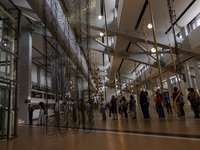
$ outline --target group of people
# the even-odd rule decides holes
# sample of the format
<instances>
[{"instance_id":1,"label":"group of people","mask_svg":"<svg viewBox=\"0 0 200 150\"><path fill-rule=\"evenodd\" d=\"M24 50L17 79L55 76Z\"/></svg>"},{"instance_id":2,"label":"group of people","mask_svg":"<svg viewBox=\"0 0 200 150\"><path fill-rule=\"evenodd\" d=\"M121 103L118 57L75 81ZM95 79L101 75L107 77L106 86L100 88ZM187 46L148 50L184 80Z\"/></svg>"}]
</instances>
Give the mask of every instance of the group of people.
<instances>
[{"instance_id":1,"label":"group of people","mask_svg":"<svg viewBox=\"0 0 200 150\"><path fill-rule=\"evenodd\" d=\"M106 107L109 108L109 114L110 118L112 113L113 115L113 120L118 120L118 111L121 117L121 119L125 118L126 119L128 118L128 114L127 109L128 111L128 105L129 107L129 112L132 113L133 111L133 119L134 119L138 118L135 116L137 115L136 112L136 101L133 96L132 94L130 97L130 101L128 102L124 96L122 96L118 104L118 98L113 95L111 99L110 103L106 104L105 100L102 101L101 104L102 119L103 118L102 120L106 120L106 112L105 114Z\"/></svg>"},{"instance_id":2,"label":"group of people","mask_svg":"<svg viewBox=\"0 0 200 150\"><path fill-rule=\"evenodd\" d=\"M113 95L111 99L110 103L106 104L105 100L103 100L101 105L102 113L102 120L106 120L106 115L105 110L107 106L109 109L109 115L111 118L111 112L113 115L113 120L118 120L118 112L121 117L121 119L126 118L128 118L128 115L127 110L129 105L129 111L132 115L132 119L136 119L137 118L136 107L136 101L133 96L133 95L130 96L130 100L128 102L124 96L121 97L118 103L118 98ZM162 95L159 88L153 97L154 98L155 106L155 110L157 113L159 118L165 118L165 112L164 114L163 104L166 106L168 114L173 114L171 106L170 98L168 93L165 93L165 95L163 99ZM172 95L171 96L176 107L175 107L179 118L180 118L184 119L185 117L184 105L185 101L184 100L183 94L180 90L179 92L177 87L174 87L174 91ZM188 98L189 102L190 100L191 107L194 112L195 116L196 119L200 118L200 98L197 92L192 88L188 88L188 93L189 91ZM143 114L143 117L146 121L146 119L150 119L149 110L149 105L150 99L148 96L148 92L142 91L139 97L139 101L141 109Z\"/></svg>"},{"instance_id":3,"label":"group of people","mask_svg":"<svg viewBox=\"0 0 200 150\"><path fill-rule=\"evenodd\" d=\"M121 119L126 118L124 119L128 118L128 109L132 119L136 119L137 117L136 106L136 100L135 100L133 95L130 95L130 98L128 102L124 96L122 96L118 102L118 98L113 95L110 102L107 105L105 100L102 100L100 104L100 110L102 114L102 120L106 120L106 108L109 108L109 115L111 118L111 112L113 115L113 120L118 120L118 112ZM165 93L165 95L163 99L161 92L160 94L160 89L158 89L153 97L154 99L155 105L155 109L157 113L159 118L165 118L165 112L164 114L163 104L166 106L168 114L173 114L171 106L170 98L168 93ZM174 91L171 97L173 101L176 106L177 113L179 118L183 118L185 117L184 106L184 100L182 92L178 91L178 87L174 87ZM200 98L198 93L192 88L188 88L188 90L189 94L188 94L187 98L190 102L191 106L191 108L194 112L195 118L200 118ZM141 93L139 97L139 101L143 116L144 119L150 119L149 108L150 99L147 92L143 91L141 91ZM37 126L43 125L44 121L44 116L47 112L47 111L43 102L39 102L40 109ZM92 103L89 100L86 104L87 108L88 120L94 120ZM60 106L58 100L55 100L55 103L53 109L54 109L55 117L56 120L59 124L59 114ZM30 104L28 105L29 119L29 125L33 125L33 117L34 107ZM67 112L68 108L66 102L63 102L64 108L64 112ZM73 108L74 111L77 108ZM77 118L73 118L73 120L76 119ZM75 104L74 107L76 106Z\"/></svg>"}]
</instances>

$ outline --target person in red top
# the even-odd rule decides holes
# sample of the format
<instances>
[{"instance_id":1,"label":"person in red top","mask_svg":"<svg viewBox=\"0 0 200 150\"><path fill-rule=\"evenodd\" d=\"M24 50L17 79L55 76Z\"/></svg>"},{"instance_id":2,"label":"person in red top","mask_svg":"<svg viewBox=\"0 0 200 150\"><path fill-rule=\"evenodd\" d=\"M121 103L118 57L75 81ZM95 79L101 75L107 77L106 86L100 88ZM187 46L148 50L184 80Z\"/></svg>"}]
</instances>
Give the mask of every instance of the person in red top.
<instances>
[{"instance_id":1,"label":"person in red top","mask_svg":"<svg viewBox=\"0 0 200 150\"><path fill-rule=\"evenodd\" d=\"M178 96L178 91L177 93L178 89L177 87L174 87L174 92L171 97L171 99L172 97L174 102L176 98L176 100L176 104L178 112L177 112L179 119L181 117L181 113L180 109L179 105L180 107L179 102L179 96L177 99L176 97Z\"/></svg>"},{"instance_id":2,"label":"person in red top","mask_svg":"<svg viewBox=\"0 0 200 150\"><path fill-rule=\"evenodd\" d=\"M174 101L178 94L177 90L178 92L178 88L176 87L174 87L174 92L171 97L172 99L173 97L173 101ZM177 98L176 103L179 103L179 98Z\"/></svg>"},{"instance_id":3,"label":"person in red top","mask_svg":"<svg viewBox=\"0 0 200 150\"><path fill-rule=\"evenodd\" d=\"M156 102L155 100L156 104L156 108L159 118L165 118L164 109L163 111L162 102L162 95L160 94L160 90L158 89L156 93Z\"/></svg>"}]
</instances>

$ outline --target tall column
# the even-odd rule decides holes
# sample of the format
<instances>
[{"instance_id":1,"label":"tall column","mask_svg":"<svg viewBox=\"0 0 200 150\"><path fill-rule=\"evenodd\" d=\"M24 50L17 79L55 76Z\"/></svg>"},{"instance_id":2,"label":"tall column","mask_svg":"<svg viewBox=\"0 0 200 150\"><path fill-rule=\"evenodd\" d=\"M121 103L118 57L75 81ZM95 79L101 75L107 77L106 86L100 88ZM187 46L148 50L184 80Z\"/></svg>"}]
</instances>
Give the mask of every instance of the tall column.
<instances>
[{"instance_id":1,"label":"tall column","mask_svg":"<svg viewBox=\"0 0 200 150\"><path fill-rule=\"evenodd\" d=\"M168 91L170 99L171 104L173 104L173 100L171 99L172 93L171 82L169 78L170 78L169 74L167 74L167 79Z\"/></svg>"},{"instance_id":2,"label":"tall column","mask_svg":"<svg viewBox=\"0 0 200 150\"><path fill-rule=\"evenodd\" d=\"M31 97L31 74L32 56L32 37L30 32L26 30L25 30L21 32L20 53L20 65L19 80L20 84L19 85L19 118L25 121L26 122L28 122L28 112L27 110L28 106L26 105L29 105L25 103L25 100Z\"/></svg>"},{"instance_id":3,"label":"tall column","mask_svg":"<svg viewBox=\"0 0 200 150\"><path fill-rule=\"evenodd\" d=\"M41 67L39 66L37 66L37 84L38 88L41 88Z\"/></svg>"},{"instance_id":4,"label":"tall column","mask_svg":"<svg viewBox=\"0 0 200 150\"><path fill-rule=\"evenodd\" d=\"M200 92L200 73L199 72L198 61L195 59L192 60L193 63L195 75L197 87Z\"/></svg>"},{"instance_id":5,"label":"tall column","mask_svg":"<svg viewBox=\"0 0 200 150\"><path fill-rule=\"evenodd\" d=\"M187 87L186 88L192 87L192 82L190 72L188 61L187 60L184 64L184 71L186 79L186 85Z\"/></svg>"},{"instance_id":6,"label":"tall column","mask_svg":"<svg viewBox=\"0 0 200 150\"><path fill-rule=\"evenodd\" d=\"M192 86L196 92L197 89L196 82L195 83L195 78L191 77L192 82Z\"/></svg>"}]
</instances>

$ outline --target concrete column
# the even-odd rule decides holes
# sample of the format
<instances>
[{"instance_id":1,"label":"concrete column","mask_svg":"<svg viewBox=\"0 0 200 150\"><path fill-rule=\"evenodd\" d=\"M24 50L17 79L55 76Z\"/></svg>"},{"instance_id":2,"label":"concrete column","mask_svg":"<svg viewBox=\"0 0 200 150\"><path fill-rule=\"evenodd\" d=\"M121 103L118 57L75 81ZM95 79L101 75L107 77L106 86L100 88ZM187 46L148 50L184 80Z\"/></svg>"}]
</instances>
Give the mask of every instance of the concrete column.
<instances>
[{"instance_id":1,"label":"concrete column","mask_svg":"<svg viewBox=\"0 0 200 150\"><path fill-rule=\"evenodd\" d=\"M186 88L192 87L192 82L190 72L188 61L187 60L184 64L184 71L186 79L186 85L187 87Z\"/></svg>"},{"instance_id":2,"label":"concrete column","mask_svg":"<svg viewBox=\"0 0 200 150\"><path fill-rule=\"evenodd\" d=\"M173 100L171 99L172 93L171 82L169 78L170 78L169 74L167 74L167 79L168 91L170 99L171 104L173 104Z\"/></svg>"},{"instance_id":3,"label":"concrete column","mask_svg":"<svg viewBox=\"0 0 200 150\"><path fill-rule=\"evenodd\" d=\"M196 92L197 89L196 82L195 83L195 78L191 77L192 83L193 86L192 86Z\"/></svg>"},{"instance_id":4,"label":"concrete column","mask_svg":"<svg viewBox=\"0 0 200 150\"><path fill-rule=\"evenodd\" d=\"M195 59L192 60L193 63L195 75L196 83L198 91L200 91L200 73L199 72L198 61Z\"/></svg>"},{"instance_id":5,"label":"concrete column","mask_svg":"<svg viewBox=\"0 0 200 150\"><path fill-rule=\"evenodd\" d=\"M41 89L41 67L39 66L37 66L37 83L38 89L40 87Z\"/></svg>"},{"instance_id":6,"label":"concrete column","mask_svg":"<svg viewBox=\"0 0 200 150\"><path fill-rule=\"evenodd\" d=\"M23 121L28 122L28 113L27 109L28 107L27 105L29 104L25 104L25 100L31 97L31 74L32 56L32 37L30 32L28 31L23 31L21 32L20 53L20 64L19 81L20 81L19 88L19 118L25 120Z\"/></svg>"}]
</instances>

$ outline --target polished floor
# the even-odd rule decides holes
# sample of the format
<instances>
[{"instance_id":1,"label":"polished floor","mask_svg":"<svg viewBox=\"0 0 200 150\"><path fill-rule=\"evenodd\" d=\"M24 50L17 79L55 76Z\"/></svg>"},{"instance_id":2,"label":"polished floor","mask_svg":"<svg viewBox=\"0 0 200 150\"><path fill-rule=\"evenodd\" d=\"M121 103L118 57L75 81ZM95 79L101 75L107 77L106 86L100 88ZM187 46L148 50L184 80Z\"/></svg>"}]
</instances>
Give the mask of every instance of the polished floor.
<instances>
[{"instance_id":1,"label":"polished floor","mask_svg":"<svg viewBox=\"0 0 200 150\"><path fill-rule=\"evenodd\" d=\"M77 136L70 132L66 137L62 137L58 134L52 138L48 138L43 127L34 126L30 126L23 124L19 125L19 137L9 141L0 141L0 150L59 150L63 149L76 150L129 150L133 149L142 150L192 150L200 150L200 120L195 120L193 114L190 109L190 107L185 107L186 115L186 120L178 119L175 113L168 115L165 111L166 119L159 120L154 112L153 108L150 109L151 120L143 120L140 108L138 108L138 120L128 119L116 120L112 120L112 118L108 118L107 121L101 121L101 116L98 111L95 114L95 125L94 129L91 134L86 134L80 130Z\"/></svg>"}]
</instances>

